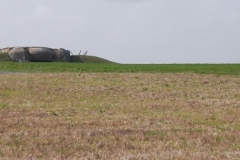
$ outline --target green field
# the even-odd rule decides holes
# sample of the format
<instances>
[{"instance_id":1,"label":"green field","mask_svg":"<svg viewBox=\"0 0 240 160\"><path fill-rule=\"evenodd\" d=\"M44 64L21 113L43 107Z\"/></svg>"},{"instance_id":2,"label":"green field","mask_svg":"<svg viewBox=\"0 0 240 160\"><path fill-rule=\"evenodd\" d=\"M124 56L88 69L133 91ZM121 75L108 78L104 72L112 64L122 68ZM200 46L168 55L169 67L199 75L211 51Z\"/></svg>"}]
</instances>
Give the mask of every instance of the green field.
<instances>
[{"instance_id":1,"label":"green field","mask_svg":"<svg viewBox=\"0 0 240 160\"><path fill-rule=\"evenodd\" d=\"M49 72L116 72L121 73L119 72L136 73L142 72L153 73L181 73L186 72L190 73L213 74L236 75L240 75L240 64L127 64L105 63L57 63L37 62L39 63L31 62L27 63L5 62L0 62L0 71L11 72Z\"/></svg>"}]
</instances>

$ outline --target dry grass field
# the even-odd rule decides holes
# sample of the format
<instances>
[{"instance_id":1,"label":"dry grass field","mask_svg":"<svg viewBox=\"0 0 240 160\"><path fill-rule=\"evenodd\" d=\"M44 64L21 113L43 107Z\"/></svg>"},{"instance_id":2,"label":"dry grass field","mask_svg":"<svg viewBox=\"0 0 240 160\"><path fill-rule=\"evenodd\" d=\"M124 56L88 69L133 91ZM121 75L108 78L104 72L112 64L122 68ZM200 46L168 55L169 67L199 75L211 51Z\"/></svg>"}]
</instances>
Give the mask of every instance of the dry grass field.
<instances>
[{"instance_id":1,"label":"dry grass field","mask_svg":"<svg viewBox=\"0 0 240 160\"><path fill-rule=\"evenodd\" d=\"M170 74L166 73L16 73L12 74L0 74L0 159L128 159L240 159L240 76L214 75L183 73Z\"/></svg>"}]
</instances>

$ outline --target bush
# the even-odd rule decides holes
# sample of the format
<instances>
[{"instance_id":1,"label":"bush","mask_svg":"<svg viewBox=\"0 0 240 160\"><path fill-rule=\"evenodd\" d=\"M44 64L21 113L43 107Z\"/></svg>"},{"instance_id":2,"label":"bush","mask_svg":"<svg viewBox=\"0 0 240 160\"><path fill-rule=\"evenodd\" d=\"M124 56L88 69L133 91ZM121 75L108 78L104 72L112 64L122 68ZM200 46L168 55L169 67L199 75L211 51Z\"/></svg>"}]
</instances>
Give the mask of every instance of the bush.
<instances>
[{"instance_id":1,"label":"bush","mask_svg":"<svg viewBox=\"0 0 240 160\"><path fill-rule=\"evenodd\" d=\"M0 61L11 61L10 57L9 57L8 53L1 53L0 51Z\"/></svg>"}]
</instances>

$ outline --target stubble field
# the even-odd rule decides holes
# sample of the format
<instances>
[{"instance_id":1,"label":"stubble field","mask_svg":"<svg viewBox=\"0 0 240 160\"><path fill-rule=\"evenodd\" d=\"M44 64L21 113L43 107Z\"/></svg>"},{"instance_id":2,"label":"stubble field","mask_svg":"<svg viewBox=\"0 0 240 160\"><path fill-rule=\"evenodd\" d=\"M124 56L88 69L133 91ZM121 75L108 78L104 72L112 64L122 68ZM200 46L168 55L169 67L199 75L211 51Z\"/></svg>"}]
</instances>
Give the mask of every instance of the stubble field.
<instances>
[{"instance_id":1,"label":"stubble field","mask_svg":"<svg viewBox=\"0 0 240 160\"><path fill-rule=\"evenodd\" d=\"M240 106L240 76L182 73L56 73L14 73L12 74L0 74L0 159L122 159L240 159L240 120L239 116Z\"/></svg>"}]
</instances>

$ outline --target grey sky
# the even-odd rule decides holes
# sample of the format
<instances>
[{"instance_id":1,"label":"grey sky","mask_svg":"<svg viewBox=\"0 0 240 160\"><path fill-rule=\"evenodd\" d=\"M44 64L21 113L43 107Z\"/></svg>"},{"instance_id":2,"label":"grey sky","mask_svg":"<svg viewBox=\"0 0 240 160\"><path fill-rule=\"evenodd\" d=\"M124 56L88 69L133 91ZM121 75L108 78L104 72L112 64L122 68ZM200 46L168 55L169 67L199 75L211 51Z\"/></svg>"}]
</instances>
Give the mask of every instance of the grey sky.
<instances>
[{"instance_id":1,"label":"grey sky","mask_svg":"<svg viewBox=\"0 0 240 160\"><path fill-rule=\"evenodd\" d=\"M79 50L86 51L91 55L102 57L110 60L122 63L240 63L240 0L67 0L0 0L1 3L0 16L1 23L0 28L0 48L14 46L41 46L70 49L74 54L78 54Z\"/></svg>"}]
</instances>

